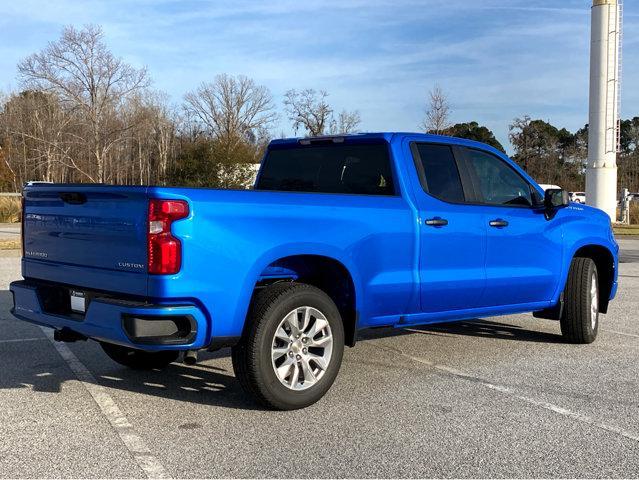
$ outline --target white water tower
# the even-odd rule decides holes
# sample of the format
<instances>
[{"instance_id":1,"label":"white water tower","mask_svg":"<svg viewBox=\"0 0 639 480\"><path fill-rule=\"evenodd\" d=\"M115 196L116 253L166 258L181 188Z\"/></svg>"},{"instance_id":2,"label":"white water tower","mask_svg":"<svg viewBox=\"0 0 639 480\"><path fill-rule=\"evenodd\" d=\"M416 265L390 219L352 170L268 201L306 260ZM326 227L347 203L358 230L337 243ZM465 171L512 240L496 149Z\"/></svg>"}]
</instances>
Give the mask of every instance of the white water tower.
<instances>
[{"instance_id":1,"label":"white water tower","mask_svg":"<svg viewBox=\"0 0 639 480\"><path fill-rule=\"evenodd\" d=\"M606 211L612 220L616 222L617 180L617 167L616 160L619 143L619 103L621 24L621 0L593 0L592 13L591 39L590 92L588 150L588 158L586 174L586 203Z\"/></svg>"}]
</instances>

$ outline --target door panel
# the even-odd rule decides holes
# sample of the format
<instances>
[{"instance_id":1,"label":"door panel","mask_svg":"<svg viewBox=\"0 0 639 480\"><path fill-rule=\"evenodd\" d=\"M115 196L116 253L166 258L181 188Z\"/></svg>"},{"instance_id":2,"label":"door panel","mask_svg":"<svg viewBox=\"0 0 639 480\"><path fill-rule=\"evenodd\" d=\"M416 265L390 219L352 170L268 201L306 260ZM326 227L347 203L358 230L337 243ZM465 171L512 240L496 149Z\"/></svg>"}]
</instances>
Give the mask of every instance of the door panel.
<instances>
[{"instance_id":1,"label":"door panel","mask_svg":"<svg viewBox=\"0 0 639 480\"><path fill-rule=\"evenodd\" d=\"M423 312L439 312L452 310L473 308L479 306L485 285L485 276L484 263L486 243L486 229L482 222L483 216L464 211L466 207L462 205L429 205L419 209L422 221L420 227L420 259L419 268L421 284L421 304ZM447 219L448 225L441 227L425 225L425 220L436 217Z\"/></svg>"},{"instance_id":2,"label":"door panel","mask_svg":"<svg viewBox=\"0 0 639 480\"><path fill-rule=\"evenodd\" d=\"M474 207L483 213L487 232L486 255L486 288L481 302L482 306L511 305L551 300L556 288L562 264L562 230L559 223L545 217L543 208L537 208L540 198L536 189L505 160L483 150L463 148L461 152L474 187L477 202L482 205Z\"/></svg>"},{"instance_id":3,"label":"door panel","mask_svg":"<svg viewBox=\"0 0 639 480\"><path fill-rule=\"evenodd\" d=\"M497 219L506 221L509 225L502 227L488 226L486 260L486 288L482 301L482 306L510 305L551 300L555 291L562 263L562 230L560 224L552 220L547 220L541 211L525 208L485 207L486 212L485 221L487 225Z\"/></svg>"},{"instance_id":4,"label":"door panel","mask_svg":"<svg viewBox=\"0 0 639 480\"><path fill-rule=\"evenodd\" d=\"M417 173L414 191L419 213L419 233L420 251L419 266L421 311L429 313L472 308L479 306L485 284L485 273L484 266L486 242L486 229L481 212L476 212L464 203L466 199L464 173L459 170L454 153L455 149L449 145L418 143L411 148Z\"/></svg>"}]
</instances>

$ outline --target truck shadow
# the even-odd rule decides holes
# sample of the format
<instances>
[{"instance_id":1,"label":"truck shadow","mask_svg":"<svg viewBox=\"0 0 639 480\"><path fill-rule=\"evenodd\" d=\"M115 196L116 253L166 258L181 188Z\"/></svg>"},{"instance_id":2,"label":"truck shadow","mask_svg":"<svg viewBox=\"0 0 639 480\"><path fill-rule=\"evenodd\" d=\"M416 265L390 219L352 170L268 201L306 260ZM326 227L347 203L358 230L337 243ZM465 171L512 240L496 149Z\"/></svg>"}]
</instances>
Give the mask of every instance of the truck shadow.
<instances>
[{"instance_id":1,"label":"truck shadow","mask_svg":"<svg viewBox=\"0 0 639 480\"><path fill-rule=\"evenodd\" d=\"M515 325L486 320L476 319L472 320L437 324L424 326L408 327L402 331L409 334L412 333L440 336L468 336L537 343L563 343L561 335L547 332L531 330ZM541 321L536 319L533 321Z\"/></svg>"},{"instance_id":2,"label":"truck shadow","mask_svg":"<svg viewBox=\"0 0 639 480\"><path fill-rule=\"evenodd\" d=\"M182 363L176 362L161 370L142 371L132 370L114 363L103 354L99 346L95 343L96 355L103 355L105 360L100 363L100 373L94 374L98 382L107 387L174 400L235 409L250 410L260 410L260 406L251 401L241 389L233 373L232 368L226 358L230 356L230 350L226 349L218 352L205 352L200 355L200 363L194 366L189 366ZM211 364L210 360L216 361L223 358L224 367Z\"/></svg>"},{"instance_id":3,"label":"truck shadow","mask_svg":"<svg viewBox=\"0 0 639 480\"><path fill-rule=\"evenodd\" d=\"M110 360L102 350L98 343L90 340L66 345L90 373L90 377L83 375L82 381L120 390L185 402L244 410L261 409L244 394L234 376L229 358L230 348L214 352L203 352L200 356L201 363L191 366L176 362L161 370L140 371L128 369ZM0 377L0 390L11 389L29 389L36 392L61 393L64 383L77 380L76 376L41 330L35 326L17 320L9 313L12 303L12 293L0 290L0 361L3 365Z\"/></svg>"},{"instance_id":4,"label":"truck shadow","mask_svg":"<svg viewBox=\"0 0 639 480\"><path fill-rule=\"evenodd\" d=\"M176 362L161 370L132 370L111 361L102 351L97 343L91 341L83 345L78 344L70 347L92 375L90 379L83 375L82 381L92 383L113 389L172 400L218 407L246 410L258 410L260 406L252 402L241 389L232 372L225 369L203 363L196 366L189 366ZM36 392L60 393L65 382L77 380L75 376L67 367L54 348L49 348L45 353L52 357L48 362L31 363L27 357L10 375L0 377L0 389L13 389L28 388ZM48 344L48 340L44 340L44 345ZM41 341L39 348L44 348Z\"/></svg>"},{"instance_id":5,"label":"truck shadow","mask_svg":"<svg viewBox=\"0 0 639 480\"><path fill-rule=\"evenodd\" d=\"M217 352L201 352L198 365L190 366L176 362L162 370L142 371L131 370L115 363L106 356L95 341L67 345L91 373L92 378L83 380L94 382L105 387L174 400L235 409L256 410L262 408L250 400L240 387L234 376L230 360L230 349L224 349ZM76 379L74 375L40 330L35 328L16 328L15 332L23 330L24 342L0 331L0 359L4 364L6 375L0 375L0 389L12 389L29 388L35 391L59 393L64 383ZM561 336L549 333L529 330L515 325L483 320L468 321L398 329L387 328L363 331L358 339L363 342L382 337L419 334L437 336L468 336L543 343L556 343L561 341ZM11 323L16 322L15 328L25 326L8 313L12 295L7 291L0 291L0 321L8 326L9 331L13 330Z\"/></svg>"}]
</instances>

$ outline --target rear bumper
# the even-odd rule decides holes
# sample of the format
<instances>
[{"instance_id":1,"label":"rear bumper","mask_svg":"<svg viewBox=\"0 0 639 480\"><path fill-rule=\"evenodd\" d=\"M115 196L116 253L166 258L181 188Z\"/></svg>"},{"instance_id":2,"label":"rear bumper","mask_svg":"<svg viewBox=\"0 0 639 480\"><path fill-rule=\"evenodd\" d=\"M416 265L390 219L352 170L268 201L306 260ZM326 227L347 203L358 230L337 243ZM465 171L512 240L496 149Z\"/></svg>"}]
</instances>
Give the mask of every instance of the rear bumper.
<instances>
[{"instance_id":1,"label":"rear bumper","mask_svg":"<svg viewBox=\"0 0 639 480\"><path fill-rule=\"evenodd\" d=\"M25 281L18 281L11 284L10 289L13 294L14 306L11 312L14 316L22 320L60 330L67 329L86 337L97 340L147 350L179 350L204 348L209 345L210 326L207 317L201 309L195 305L182 303L157 305L134 301L95 296L88 305L84 316L70 313L53 313L45 310L40 288L38 284Z\"/></svg>"}]
</instances>

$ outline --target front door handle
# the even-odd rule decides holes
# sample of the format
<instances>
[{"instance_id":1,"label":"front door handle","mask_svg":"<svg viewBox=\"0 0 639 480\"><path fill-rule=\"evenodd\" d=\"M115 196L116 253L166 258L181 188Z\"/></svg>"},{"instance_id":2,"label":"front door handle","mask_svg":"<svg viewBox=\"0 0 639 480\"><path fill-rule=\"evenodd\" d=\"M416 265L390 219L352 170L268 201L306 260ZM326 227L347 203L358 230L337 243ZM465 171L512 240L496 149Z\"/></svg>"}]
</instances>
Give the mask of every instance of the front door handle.
<instances>
[{"instance_id":1,"label":"front door handle","mask_svg":"<svg viewBox=\"0 0 639 480\"><path fill-rule=\"evenodd\" d=\"M505 220L501 219L497 218L499 219L492 220L488 223L491 227L502 228L507 227L509 224L509 222Z\"/></svg>"},{"instance_id":2,"label":"front door handle","mask_svg":"<svg viewBox=\"0 0 639 480\"><path fill-rule=\"evenodd\" d=\"M435 218L425 220L425 225L429 226L438 227L442 227L448 225L448 221L445 219L438 217L433 217Z\"/></svg>"}]
</instances>

